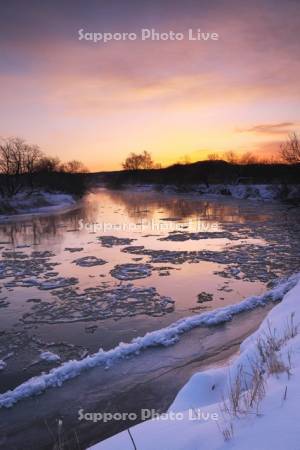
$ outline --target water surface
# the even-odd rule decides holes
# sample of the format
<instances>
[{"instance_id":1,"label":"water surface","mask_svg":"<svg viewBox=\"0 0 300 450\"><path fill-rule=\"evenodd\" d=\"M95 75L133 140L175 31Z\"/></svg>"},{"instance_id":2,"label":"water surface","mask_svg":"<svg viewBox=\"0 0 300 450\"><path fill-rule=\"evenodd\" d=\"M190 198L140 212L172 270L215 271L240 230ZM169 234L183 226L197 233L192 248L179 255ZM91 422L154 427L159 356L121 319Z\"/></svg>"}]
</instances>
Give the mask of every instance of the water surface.
<instances>
[{"instance_id":1,"label":"water surface","mask_svg":"<svg viewBox=\"0 0 300 450\"><path fill-rule=\"evenodd\" d=\"M106 350L150 331L162 328L181 318L238 302L251 295L261 294L278 278L299 271L299 217L296 210L287 205L223 199L202 199L191 196L142 192L100 190L87 196L77 208L64 214L27 217L0 225L0 284L0 359L5 360L6 366L0 373L1 392L14 387L31 377L71 359L79 359L102 348ZM165 360L170 367L189 366L196 359L201 338L201 362L212 348L209 339L213 339L213 349L226 345L226 329L235 335L233 341L237 340L236 330L241 329L240 321L234 332L232 325L218 332L214 329L190 334L188 345L178 344L168 350ZM135 384L134 378L149 365L152 381L160 376L162 369L160 362L166 350L156 349L154 354L159 364L154 363L152 351L142 357L133 358L134 362L122 363L124 379L131 390ZM106 401L113 396L113 369L109 369L109 383L105 372L97 376L106 386ZM55 390L50 390L36 399L41 409L53 397ZM45 361L39 356L47 350L58 356L60 361ZM26 411L26 401L20 406L14 406L8 415ZM254 312L254 323L249 315L242 318L249 321L246 328L250 330L259 319ZM88 379L95 385L93 375L81 374L79 384ZM179 387L191 371L185 371L185 377L178 377L174 386ZM90 394L96 395L93 387L89 392L81 387L81 399ZM121 409L130 403L130 394L123 403L118 403ZM156 390L151 397L153 403L159 394ZM68 390L64 385L60 392Z\"/></svg>"}]
</instances>

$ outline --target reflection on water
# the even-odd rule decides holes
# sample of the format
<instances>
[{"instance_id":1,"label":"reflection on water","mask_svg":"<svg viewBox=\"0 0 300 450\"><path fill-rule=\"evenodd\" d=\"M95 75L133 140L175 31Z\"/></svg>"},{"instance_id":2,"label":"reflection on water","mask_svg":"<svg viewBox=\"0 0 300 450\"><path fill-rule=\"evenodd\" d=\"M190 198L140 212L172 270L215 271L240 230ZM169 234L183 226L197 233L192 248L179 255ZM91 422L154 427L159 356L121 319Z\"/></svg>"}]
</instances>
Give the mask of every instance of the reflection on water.
<instances>
[{"instance_id":1,"label":"reflection on water","mask_svg":"<svg viewBox=\"0 0 300 450\"><path fill-rule=\"evenodd\" d=\"M255 222L263 222L275 219L277 208L272 205L264 205L264 209L258 208L256 203L249 203L245 205L245 201L230 200L226 201L202 200L192 198L183 198L173 195L164 195L152 193L147 193L116 191L104 191L100 194L90 194L80 207L63 215L59 214L39 217L38 216L0 225L0 241L8 241L13 245L21 245L21 243L33 245L38 245L52 238L63 239L64 232L79 229L80 221L90 224L103 223L104 221L108 224L110 218L114 224L122 224L138 220L147 219L151 224L151 219L176 218L180 221L189 220L198 220L210 227L221 222L230 222L244 224L250 221ZM115 214L120 216L116 219Z\"/></svg>"},{"instance_id":2,"label":"reflection on water","mask_svg":"<svg viewBox=\"0 0 300 450\"><path fill-rule=\"evenodd\" d=\"M73 357L79 358L102 347L107 349L148 331L166 326L179 318L236 302L249 295L262 293L269 281L299 270L299 218L295 212L284 205L266 204L233 200L207 200L185 195L100 190L88 196L78 208L63 214L29 217L0 225L0 305L1 311L0 334L0 359L9 355L6 368L0 374L3 390L15 385L30 376L57 365L38 360L40 351L54 349L62 362L70 358L70 348Z\"/></svg>"},{"instance_id":3,"label":"reflection on water","mask_svg":"<svg viewBox=\"0 0 300 450\"><path fill-rule=\"evenodd\" d=\"M231 222L244 223L249 215L247 208L242 206L242 202L233 201L225 202L216 202L209 200L200 200L192 197L186 198L178 196L148 193L144 193L116 191L110 191L109 196L113 202L125 207L126 213L129 217L135 218L148 217L155 217L157 212L166 214L171 217L177 217L183 219L198 218L204 221L227 221ZM263 214L258 214L256 208L251 208L252 220L263 221L269 216Z\"/></svg>"},{"instance_id":4,"label":"reflection on water","mask_svg":"<svg viewBox=\"0 0 300 450\"><path fill-rule=\"evenodd\" d=\"M58 216L33 217L21 222L17 221L13 223L7 223L3 225L0 224L0 240L5 243L8 243L15 247L19 245L31 245L35 246L39 245L43 245L48 241L53 239L62 240L67 226L75 229L78 225L78 220L74 212L67 217L63 217L63 223L61 222L61 218Z\"/></svg>"}]
</instances>

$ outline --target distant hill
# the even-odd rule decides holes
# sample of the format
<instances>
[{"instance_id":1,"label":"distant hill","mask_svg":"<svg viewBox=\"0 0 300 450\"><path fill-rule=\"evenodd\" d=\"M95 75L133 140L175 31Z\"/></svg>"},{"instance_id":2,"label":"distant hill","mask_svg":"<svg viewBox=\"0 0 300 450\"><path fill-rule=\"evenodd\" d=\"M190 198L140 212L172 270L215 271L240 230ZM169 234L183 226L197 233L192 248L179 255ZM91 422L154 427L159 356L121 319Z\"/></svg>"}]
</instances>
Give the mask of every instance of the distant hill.
<instances>
[{"instance_id":1,"label":"distant hill","mask_svg":"<svg viewBox=\"0 0 300 450\"><path fill-rule=\"evenodd\" d=\"M300 164L289 165L287 164L253 164L243 165L230 163L220 160L215 161L200 161L189 164L181 164L177 163L166 168L145 170L141 170L101 172L90 174L88 176L91 182L108 184L112 187L117 187L126 184L174 184L178 185L203 184L207 185L214 184L257 184L282 183L286 184L293 183L300 184Z\"/></svg>"}]
</instances>

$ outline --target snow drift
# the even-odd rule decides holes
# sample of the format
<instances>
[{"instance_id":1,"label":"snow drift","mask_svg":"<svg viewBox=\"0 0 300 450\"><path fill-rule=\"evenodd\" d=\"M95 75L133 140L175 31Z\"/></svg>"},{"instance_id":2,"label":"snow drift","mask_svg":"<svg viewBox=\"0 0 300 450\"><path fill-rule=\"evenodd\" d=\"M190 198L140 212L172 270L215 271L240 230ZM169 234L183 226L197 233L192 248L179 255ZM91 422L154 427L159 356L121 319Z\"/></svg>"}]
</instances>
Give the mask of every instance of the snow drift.
<instances>
[{"instance_id":1,"label":"snow drift","mask_svg":"<svg viewBox=\"0 0 300 450\"><path fill-rule=\"evenodd\" d=\"M23 190L11 198L6 198L0 197L0 221L5 222L13 219L16 217L20 218L25 215L46 214L55 213L66 210L75 206L76 204L76 200L72 195L58 192L51 192L42 191L34 192L29 195L29 193Z\"/></svg>"},{"instance_id":2,"label":"snow drift","mask_svg":"<svg viewBox=\"0 0 300 450\"><path fill-rule=\"evenodd\" d=\"M194 375L178 394L168 412L180 413L183 420L150 420L131 428L131 434L138 450L151 450L162 447L166 450L245 450L259 449L290 450L299 448L300 432L298 415L300 400L300 335L299 331L300 317L300 280L296 285L286 293L282 301L271 310L257 331L242 343L238 357L227 367L212 369ZM281 341L281 345L276 352L282 361L290 361L288 370L279 370L269 374L263 363L261 367L265 369L262 375L265 379L264 393L259 403L259 412L253 409L248 414L230 415L230 429L228 423L228 418L224 412L224 404L230 396L232 383L242 366L248 374L251 365L259 356L259 342L269 336L271 331ZM132 442L128 433L125 431L95 445L89 450L133 450ZM211 417L213 413L219 415L218 422L211 420L191 420L191 411L200 411L205 412L206 417ZM288 322L291 316L294 323L293 333ZM245 394L250 387L247 383L242 389ZM229 432L224 434L224 429Z\"/></svg>"}]
</instances>

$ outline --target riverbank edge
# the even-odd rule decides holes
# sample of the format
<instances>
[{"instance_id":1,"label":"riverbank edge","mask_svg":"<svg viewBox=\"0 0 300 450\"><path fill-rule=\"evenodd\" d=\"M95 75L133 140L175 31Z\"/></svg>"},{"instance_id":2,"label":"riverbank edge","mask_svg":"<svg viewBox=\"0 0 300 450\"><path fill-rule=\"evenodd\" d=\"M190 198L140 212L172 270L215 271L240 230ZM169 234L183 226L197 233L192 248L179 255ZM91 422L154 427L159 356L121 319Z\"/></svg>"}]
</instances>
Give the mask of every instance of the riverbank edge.
<instances>
[{"instance_id":1,"label":"riverbank edge","mask_svg":"<svg viewBox=\"0 0 300 450\"><path fill-rule=\"evenodd\" d=\"M299 442L300 432L297 422L297 411L300 394L299 382L300 376L300 309L299 305L300 281L285 294L281 302L271 309L257 330L241 343L238 355L227 365L196 373L178 393L165 419L152 419L131 428L131 434L137 449L150 450L158 448L162 441L165 449L180 450L193 450L200 444L202 450L226 450L230 449L248 450L252 448L273 448L277 450L292 448ZM241 402L238 406L244 405L247 392L252 392L249 374L258 360L264 382L256 409L232 411L232 405L238 390ZM89 448L89 450L132 450L132 443L129 433L124 431ZM275 362L260 360L260 344L270 341L276 343L274 354L276 358L276 368L273 364ZM202 419L191 420L191 411L204 411L206 415L219 414L219 418L215 421ZM245 378L240 378L241 368L245 371ZM271 369L267 366L272 363Z\"/></svg>"},{"instance_id":2,"label":"riverbank edge","mask_svg":"<svg viewBox=\"0 0 300 450\"><path fill-rule=\"evenodd\" d=\"M71 210L79 204L80 199L73 195L61 192L50 192L41 190L30 194L27 192L21 192L13 197L11 198L4 198L0 197L0 223L10 222L10 221L26 219L27 217L39 215L43 216L44 215L54 214L64 212Z\"/></svg>"},{"instance_id":3,"label":"riverbank edge","mask_svg":"<svg viewBox=\"0 0 300 450\"><path fill-rule=\"evenodd\" d=\"M118 187L117 190L139 192L153 192L165 194L189 194L197 196L220 198L232 198L242 200L248 200L268 202L269 201L277 201L300 202L300 184L212 184L208 186L204 184L136 184L128 183ZM110 190L112 187L104 184L100 187L105 187Z\"/></svg>"}]
</instances>

